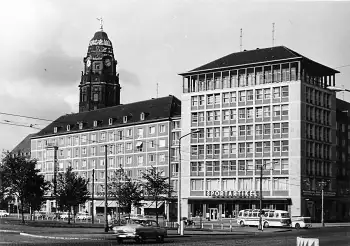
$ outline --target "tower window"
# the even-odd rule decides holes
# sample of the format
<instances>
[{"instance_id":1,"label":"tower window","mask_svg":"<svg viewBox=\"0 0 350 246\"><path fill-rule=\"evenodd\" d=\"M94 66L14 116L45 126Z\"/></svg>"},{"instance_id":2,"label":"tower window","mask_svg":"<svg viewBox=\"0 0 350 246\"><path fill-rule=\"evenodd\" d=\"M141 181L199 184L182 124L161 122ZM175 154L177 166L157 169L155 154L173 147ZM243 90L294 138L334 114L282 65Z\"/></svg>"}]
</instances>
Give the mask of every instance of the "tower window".
<instances>
[{"instance_id":1,"label":"tower window","mask_svg":"<svg viewBox=\"0 0 350 246\"><path fill-rule=\"evenodd\" d=\"M93 121L93 126L96 127L97 127L97 121Z\"/></svg>"},{"instance_id":2,"label":"tower window","mask_svg":"<svg viewBox=\"0 0 350 246\"><path fill-rule=\"evenodd\" d=\"M93 99L94 101L98 101L99 100L99 96L98 93L94 93L93 95Z\"/></svg>"},{"instance_id":3,"label":"tower window","mask_svg":"<svg viewBox=\"0 0 350 246\"><path fill-rule=\"evenodd\" d=\"M67 125L67 131L70 131L70 125Z\"/></svg>"},{"instance_id":4,"label":"tower window","mask_svg":"<svg viewBox=\"0 0 350 246\"><path fill-rule=\"evenodd\" d=\"M140 116L140 120L144 120L145 118L145 113L143 111Z\"/></svg>"},{"instance_id":5,"label":"tower window","mask_svg":"<svg viewBox=\"0 0 350 246\"><path fill-rule=\"evenodd\" d=\"M127 123L128 117L127 116L123 116L123 123Z\"/></svg>"},{"instance_id":6,"label":"tower window","mask_svg":"<svg viewBox=\"0 0 350 246\"><path fill-rule=\"evenodd\" d=\"M57 133L57 127L54 127L54 133Z\"/></svg>"},{"instance_id":7,"label":"tower window","mask_svg":"<svg viewBox=\"0 0 350 246\"><path fill-rule=\"evenodd\" d=\"M109 125L112 125L113 123L113 119L111 118L109 118Z\"/></svg>"}]
</instances>

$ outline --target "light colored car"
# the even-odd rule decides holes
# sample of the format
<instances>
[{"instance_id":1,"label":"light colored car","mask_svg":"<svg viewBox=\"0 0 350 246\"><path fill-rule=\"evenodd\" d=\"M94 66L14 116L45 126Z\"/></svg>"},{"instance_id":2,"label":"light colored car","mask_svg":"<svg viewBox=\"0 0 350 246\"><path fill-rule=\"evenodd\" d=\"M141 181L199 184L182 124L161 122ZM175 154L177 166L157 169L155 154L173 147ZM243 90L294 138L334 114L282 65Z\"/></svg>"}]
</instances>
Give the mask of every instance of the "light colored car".
<instances>
[{"instance_id":1,"label":"light colored car","mask_svg":"<svg viewBox=\"0 0 350 246\"><path fill-rule=\"evenodd\" d=\"M291 227L298 229L303 228L308 228L312 227L311 220L311 218L309 217L301 217L297 216L299 217L292 217L291 220Z\"/></svg>"},{"instance_id":2,"label":"light colored car","mask_svg":"<svg viewBox=\"0 0 350 246\"><path fill-rule=\"evenodd\" d=\"M5 210L0 210L0 217L5 217L9 216L9 213Z\"/></svg>"},{"instance_id":3,"label":"light colored car","mask_svg":"<svg viewBox=\"0 0 350 246\"><path fill-rule=\"evenodd\" d=\"M60 214L60 218L63 219L68 219L68 212L64 212ZM71 213L70 217L73 218L73 216Z\"/></svg>"},{"instance_id":4,"label":"light colored car","mask_svg":"<svg viewBox=\"0 0 350 246\"><path fill-rule=\"evenodd\" d=\"M78 213L76 217L77 219L82 220L88 220L92 219L92 216L86 213Z\"/></svg>"},{"instance_id":5,"label":"light colored car","mask_svg":"<svg viewBox=\"0 0 350 246\"><path fill-rule=\"evenodd\" d=\"M158 242L164 242L164 238L167 237L167 231L165 228L161 228L156 221L152 220L142 219L132 220L126 225L120 226L115 226L112 228L117 238L117 243L123 243L124 240L130 239L134 240L139 243L141 243L149 239L154 239Z\"/></svg>"}]
</instances>

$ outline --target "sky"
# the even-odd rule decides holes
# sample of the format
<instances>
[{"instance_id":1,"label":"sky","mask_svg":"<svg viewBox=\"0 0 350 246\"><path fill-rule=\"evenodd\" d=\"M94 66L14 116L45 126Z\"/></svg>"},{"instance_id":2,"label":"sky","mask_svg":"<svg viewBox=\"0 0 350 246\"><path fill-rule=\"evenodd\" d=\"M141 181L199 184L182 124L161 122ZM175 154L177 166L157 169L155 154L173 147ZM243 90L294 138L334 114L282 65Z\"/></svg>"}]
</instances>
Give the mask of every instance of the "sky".
<instances>
[{"instance_id":1,"label":"sky","mask_svg":"<svg viewBox=\"0 0 350 246\"><path fill-rule=\"evenodd\" d=\"M321 1L287 1L177 0L120 0L116 1L106 0L93 1L89 0L30 0L12 0L1 3L2 12L0 16L0 29L2 33L0 41L0 150L11 150L27 135L38 131L63 114L78 112L80 75L83 68L83 59L86 55L89 41L99 28L99 22L96 18L103 17L105 30L113 44L114 54L118 62L121 87L121 100L123 104L157 97L157 83L159 97L170 95L181 97L182 79L178 74L195 68L221 57L240 50L240 28L243 30L242 47L247 50L272 46L272 23L275 23L275 46L283 45L313 60L340 71L336 78L336 85L349 89L350 66L350 2L338 1L327 2ZM350 101L350 93L340 93L338 97ZM48 121L5 115L12 114L44 119ZM25 125L23 126L5 125L7 124Z\"/></svg>"}]
</instances>

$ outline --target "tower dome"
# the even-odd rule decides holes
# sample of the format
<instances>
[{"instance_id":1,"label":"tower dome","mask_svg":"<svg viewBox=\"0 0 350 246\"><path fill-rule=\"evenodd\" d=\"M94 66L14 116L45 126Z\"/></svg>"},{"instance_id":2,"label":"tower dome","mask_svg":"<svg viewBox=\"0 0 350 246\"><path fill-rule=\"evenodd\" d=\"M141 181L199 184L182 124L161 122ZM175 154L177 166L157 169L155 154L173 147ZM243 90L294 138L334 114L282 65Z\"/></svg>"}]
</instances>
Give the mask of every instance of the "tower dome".
<instances>
[{"instance_id":1,"label":"tower dome","mask_svg":"<svg viewBox=\"0 0 350 246\"><path fill-rule=\"evenodd\" d=\"M114 59L114 56L112 43L109 39L107 33L102 30L96 32L91 40L90 40L88 48L87 56L91 57L92 60L101 60L107 57Z\"/></svg>"}]
</instances>

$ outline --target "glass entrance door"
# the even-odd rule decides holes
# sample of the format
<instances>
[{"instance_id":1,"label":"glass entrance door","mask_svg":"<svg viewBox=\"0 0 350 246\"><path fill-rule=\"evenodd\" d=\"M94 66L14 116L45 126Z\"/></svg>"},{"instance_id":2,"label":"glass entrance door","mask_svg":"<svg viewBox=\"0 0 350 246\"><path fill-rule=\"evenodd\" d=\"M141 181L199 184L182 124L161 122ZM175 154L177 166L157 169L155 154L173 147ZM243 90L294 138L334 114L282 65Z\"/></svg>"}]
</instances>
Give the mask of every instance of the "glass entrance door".
<instances>
[{"instance_id":1,"label":"glass entrance door","mask_svg":"<svg viewBox=\"0 0 350 246\"><path fill-rule=\"evenodd\" d=\"M218 209L216 208L210 208L210 220L218 220Z\"/></svg>"}]
</instances>

